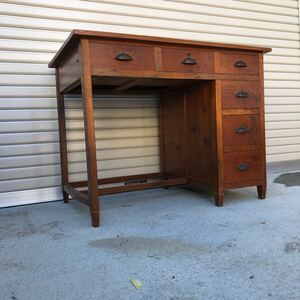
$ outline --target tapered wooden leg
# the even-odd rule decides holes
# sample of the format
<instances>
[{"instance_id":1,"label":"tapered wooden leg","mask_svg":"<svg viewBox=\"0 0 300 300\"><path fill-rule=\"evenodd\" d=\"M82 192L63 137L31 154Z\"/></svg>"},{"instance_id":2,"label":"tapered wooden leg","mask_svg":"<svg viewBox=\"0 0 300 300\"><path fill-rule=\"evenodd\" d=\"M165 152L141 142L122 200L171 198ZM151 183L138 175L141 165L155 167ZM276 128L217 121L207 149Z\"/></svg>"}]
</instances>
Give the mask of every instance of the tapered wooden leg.
<instances>
[{"instance_id":1,"label":"tapered wooden leg","mask_svg":"<svg viewBox=\"0 0 300 300\"><path fill-rule=\"evenodd\" d=\"M266 185L259 185L257 186L258 198L261 199L265 199L266 197Z\"/></svg>"},{"instance_id":2,"label":"tapered wooden leg","mask_svg":"<svg viewBox=\"0 0 300 300\"><path fill-rule=\"evenodd\" d=\"M81 42L82 64L83 68L82 79L81 79L83 98L84 121L85 131L86 154L87 166L88 188L89 203L90 213L93 227L99 227L99 210L98 187L97 169L96 148L95 134L94 117L94 112L92 90L92 86L90 70L89 48L88 41L83 39Z\"/></svg>"},{"instance_id":3,"label":"tapered wooden leg","mask_svg":"<svg viewBox=\"0 0 300 300\"><path fill-rule=\"evenodd\" d=\"M224 204L224 193L222 193L216 192L215 195L215 205L219 207L222 207Z\"/></svg>"},{"instance_id":4,"label":"tapered wooden leg","mask_svg":"<svg viewBox=\"0 0 300 300\"><path fill-rule=\"evenodd\" d=\"M66 184L68 184L68 166L67 149L66 132L65 113L64 98L64 94L59 92L59 74L57 68L56 70L56 78L57 100L57 104L59 132L60 155L61 171L61 183L62 187ZM63 198L65 203L69 202L69 197L67 193L62 189Z\"/></svg>"},{"instance_id":5,"label":"tapered wooden leg","mask_svg":"<svg viewBox=\"0 0 300 300\"><path fill-rule=\"evenodd\" d=\"M260 112L260 144L261 152L260 150L261 158L261 168L262 185L258 185L257 187L258 197L260 199L265 199L266 197L267 178L266 173L266 156L265 135L265 127L264 96L264 68L263 55L261 52L259 55L259 70L261 91L260 98L261 105Z\"/></svg>"}]
</instances>

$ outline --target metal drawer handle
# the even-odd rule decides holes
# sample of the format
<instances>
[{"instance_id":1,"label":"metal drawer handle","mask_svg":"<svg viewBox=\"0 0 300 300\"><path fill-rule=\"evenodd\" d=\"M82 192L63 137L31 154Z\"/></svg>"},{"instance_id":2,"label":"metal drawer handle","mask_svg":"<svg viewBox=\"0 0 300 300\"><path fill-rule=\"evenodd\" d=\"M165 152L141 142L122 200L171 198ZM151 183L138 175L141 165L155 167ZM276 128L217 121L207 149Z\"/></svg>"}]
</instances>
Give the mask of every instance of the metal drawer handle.
<instances>
[{"instance_id":1,"label":"metal drawer handle","mask_svg":"<svg viewBox=\"0 0 300 300\"><path fill-rule=\"evenodd\" d=\"M196 65L197 63L197 61L193 58L192 58L190 53L186 54L189 56L187 57L182 60L182 64L189 65Z\"/></svg>"},{"instance_id":2,"label":"metal drawer handle","mask_svg":"<svg viewBox=\"0 0 300 300\"><path fill-rule=\"evenodd\" d=\"M119 53L115 58L116 60L123 61L132 61L133 59L129 54L125 53Z\"/></svg>"},{"instance_id":3,"label":"metal drawer handle","mask_svg":"<svg viewBox=\"0 0 300 300\"><path fill-rule=\"evenodd\" d=\"M245 99L245 98L249 98L249 96L248 92L241 90L238 92L237 92L235 96L238 98Z\"/></svg>"},{"instance_id":4,"label":"metal drawer handle","mask_svg":"<svg viewBox=\"0 0 300 300\"><path fill-rule=\"evenodd\" d=\"M245 163L241 163L238 167L238 170L241 171L245 171L249 169L249 164Z\"/></svg>"},{"instance_id":5,"label":"metal drawer handle","mask_svg":"<svg viewBox=\"0 0 300 300\"><path fill-rule=\"evenodd\" d=\"M248 133L249 132L249 128L242 126L240 126L236 131L237 134L241 134Z\"/></svg>"},{"instance_id":6,"label":"metal drawer handle","mask_svg":"<svg viewBox=\"0 0 300 300\"><path fill-rule=\"evenodd\" d=\"M247 66L246 62L245 62L241 60L237 61L236 61L234 65L234 66L238 68L242 68L247 67Z\"/></svg>"}]
</instances>

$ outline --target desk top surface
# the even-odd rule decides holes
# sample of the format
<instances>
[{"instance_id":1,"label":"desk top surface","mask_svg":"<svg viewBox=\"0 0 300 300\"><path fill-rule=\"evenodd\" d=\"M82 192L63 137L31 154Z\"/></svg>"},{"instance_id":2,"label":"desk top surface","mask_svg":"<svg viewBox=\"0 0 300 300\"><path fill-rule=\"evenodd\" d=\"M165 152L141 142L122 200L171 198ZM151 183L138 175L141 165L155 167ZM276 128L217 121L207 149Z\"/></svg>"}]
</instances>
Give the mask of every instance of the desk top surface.
<instances>
[{"instance_id":1,"label":"desk top surface","mask_svg":"<svg viewBox=\"0 0 300 300\"><path fill-rule=\"evenodd\" d=\"M204 42L200 41L179 39L168 38L149 36L136 35L126 34L112 33L96 31L78 30L73 30L68 37L64 43L50 62L48 66L51 68L57 67L58 62L63 56L67 55L68 51L82 38L96 39L117 40L126 42L133 41L138 41L146 43L152 43L181 45L198 46L208 48L223 49L244 50L267 53L271 51L271 48L262 47L258 46L242 45L221 43L208 42Z\"/></svg>"}]
</instances>

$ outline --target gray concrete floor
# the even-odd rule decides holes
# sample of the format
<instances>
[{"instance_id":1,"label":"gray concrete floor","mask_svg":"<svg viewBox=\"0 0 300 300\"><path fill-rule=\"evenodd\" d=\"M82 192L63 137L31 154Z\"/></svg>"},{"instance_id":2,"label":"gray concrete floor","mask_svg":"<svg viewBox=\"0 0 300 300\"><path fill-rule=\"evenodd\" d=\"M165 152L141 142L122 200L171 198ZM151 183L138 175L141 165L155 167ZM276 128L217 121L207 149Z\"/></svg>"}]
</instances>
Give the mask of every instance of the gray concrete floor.
<instances>
[{"instance_id":1,"label":"gray concrete floor","mask_svg":"<svg viewBox=\"0 0 300 300\"><path fill-rule=\"evenodd\" d=\"M214 207L211 193L183 188L162 189L109 196L103 198L101 215L102 227L97 229L91 227L88 208L74 200L68 205L61 202L57 202L3 209L0 210L0 299L31 299L100 299L261 299L300 299L300 186L286 187L273 181L279 174L272 173L269 177L268 200L257 200L255 187L229 191L226 195L226 202L223 208ZM129 281L133 276L144 284L138 291Z\"/></svg>"}]
</instances>

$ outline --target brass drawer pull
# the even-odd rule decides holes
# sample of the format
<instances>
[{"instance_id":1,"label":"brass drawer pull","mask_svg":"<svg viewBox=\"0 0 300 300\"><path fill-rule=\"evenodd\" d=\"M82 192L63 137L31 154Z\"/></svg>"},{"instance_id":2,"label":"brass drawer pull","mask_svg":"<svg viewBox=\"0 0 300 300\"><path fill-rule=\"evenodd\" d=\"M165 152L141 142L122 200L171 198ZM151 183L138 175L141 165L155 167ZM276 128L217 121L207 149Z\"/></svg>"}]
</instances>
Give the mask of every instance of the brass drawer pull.
<instances>
[{"instance_id":1,"label":"brass drawer pull","mask_svg":"<svg viewBox=\"0 0 300 300\"><path fill-rule=\"evenodd\" d=\"M238 170L241 171L245 171L249 169L249 164L245 163L241 163L238 167Z\"/></svg>"},{"instance_id":2,"label":"brass drawer pull","mask_svg":"<svg viewBox=\"0 0 300 300\"><path fill-rule=\"evenodd\" d=\"M237 135L238 134L242 134L247 133L249 132L249 128L242 126L240 127L236 130Z\"/></svg>"},{"instance_id":3,"label":"brass drawer pull","mask_svg":"<svg viewBox=\"0 0 300 300\"><path fill-rule=\"evenodd\" d=\"M245 62L241 60L237 61L236 61L234 65L234 66L238 68L242 68L247 67L247 66L246 62Z\"/></svg>"},{"instance_id":4,"label":"brass drawer pull","mask_svg":"<svg viewBox=\"0 0 300 300\"><path fill-rule=\"evenodd\" d=\"M133 59L129 54L125 53L122 53L118 54L115 58L116 60L123 61L132 61Z\"/></svg>"},{"instance_id":5,"label":"brass drawer pull","mask_svg":"<svg viewBox=\"0 0 300 300\"><path fill-rule=\"evenodd\" d=\"M241 90L238 92L237 92L235 96L238 98L244 99L249 98L249 96L248 92Z\"/></svg>"},{"instance_id":6,"label":"brass drawer pull","mask_svg":"<svg viewBox=\"0 0 300 300\"><path fill-rule=\"evenodd\" d=\"M184 58L182 62L182 64L189 65L196 65L197 63L197 61L193 58L192 58L190 53L186 54L188 55L188 57Z\"/></svg>"}]
</instances>

